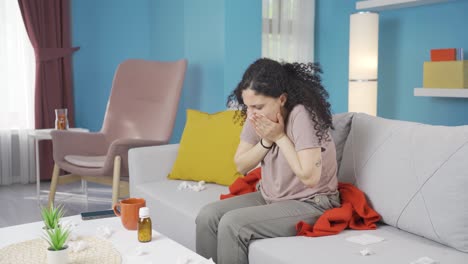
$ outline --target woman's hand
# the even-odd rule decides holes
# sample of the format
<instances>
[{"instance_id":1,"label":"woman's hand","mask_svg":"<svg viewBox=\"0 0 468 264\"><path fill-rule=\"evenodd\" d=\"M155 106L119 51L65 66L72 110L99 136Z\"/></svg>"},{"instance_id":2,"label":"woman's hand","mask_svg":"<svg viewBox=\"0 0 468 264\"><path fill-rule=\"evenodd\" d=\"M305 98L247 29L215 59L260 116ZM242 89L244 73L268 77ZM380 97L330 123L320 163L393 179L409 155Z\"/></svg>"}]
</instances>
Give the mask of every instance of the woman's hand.
<instances>
[{"instance_id":1,"label":"woman's hand","mask_svg":"<svg viewBox=\"0 0 468 264\"><path fill-rule=\"evenodd\" d=\"M262 114L253 113L250 118L249 118L253 125L255 129L257 134L263 139L271 143L275 142L284 136L285 134L284 120L281 113L277 113L278 122L272 121Z\"/></svg>"}]
</instances>

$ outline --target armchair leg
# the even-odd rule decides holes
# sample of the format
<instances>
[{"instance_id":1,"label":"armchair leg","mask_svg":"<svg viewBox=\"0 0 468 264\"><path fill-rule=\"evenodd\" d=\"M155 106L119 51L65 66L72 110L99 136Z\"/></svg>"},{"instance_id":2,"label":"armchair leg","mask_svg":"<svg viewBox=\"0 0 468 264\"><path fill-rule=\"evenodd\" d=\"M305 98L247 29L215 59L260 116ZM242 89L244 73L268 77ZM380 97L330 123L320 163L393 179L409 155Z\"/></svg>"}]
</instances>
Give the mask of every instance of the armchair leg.
<instances>
[{"instance_id":1,"label":"armchair leg","mask_svg":"<svg viewBox=\"0 0 468 264\"><path fill-rule=\"evenodd\" d=\"M49 208L54 202L56 190L60 169L58 165L56 164L54 164L53 172L51 181L48 203Z\"/></svg>"},{"instance_id":2,"label":"armchair leg","mask_svg":"<svg viewBox=\"0 0 468 264\"><path fill-rule=\"evenodd\" d=\"M112 206L113 206L118 202L119 194L120 175L121 167L121 158L120 156L116 156L114 159L113 177L112 192Z\"/></svg>"}]
</instances>

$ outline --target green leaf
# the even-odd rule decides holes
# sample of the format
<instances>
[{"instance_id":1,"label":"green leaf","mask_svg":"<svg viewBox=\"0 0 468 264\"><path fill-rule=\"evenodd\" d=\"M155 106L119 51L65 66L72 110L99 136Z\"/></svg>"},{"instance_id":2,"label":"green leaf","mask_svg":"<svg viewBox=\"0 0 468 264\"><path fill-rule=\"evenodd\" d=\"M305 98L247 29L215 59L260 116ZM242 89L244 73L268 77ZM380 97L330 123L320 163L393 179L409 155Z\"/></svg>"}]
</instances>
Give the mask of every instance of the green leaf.
<instances>
[{"instance_id":1,"label":"green leaf","mask_svg":"<svg viewBox=\"0 0 468 264\"><path fill-rule=\"evenodd\" d=\"M60 220L64 215L65 212L62 204L56 207L52 206L48 207L41 207L41 215L46 228L43 236L42 237L46 240L50 247L48 248L51 250L62 250L65 246L67 242L70 235L71 230L67 227L60 227Z\"/></svg>"},{"instance_id":2,"label":"green leaf","mask_svg":"<svg viewBox=\"0 0 468 264\"><path fill-rule=\"evenodd\" d=\"M55 208L53 204L49 207L41 207L41 214L44 224L46 228L51 229L55 228L59 223L60 219L64 216L65 212L63 205L60 205L56 207Z\"/></svg>"}]
</instances>

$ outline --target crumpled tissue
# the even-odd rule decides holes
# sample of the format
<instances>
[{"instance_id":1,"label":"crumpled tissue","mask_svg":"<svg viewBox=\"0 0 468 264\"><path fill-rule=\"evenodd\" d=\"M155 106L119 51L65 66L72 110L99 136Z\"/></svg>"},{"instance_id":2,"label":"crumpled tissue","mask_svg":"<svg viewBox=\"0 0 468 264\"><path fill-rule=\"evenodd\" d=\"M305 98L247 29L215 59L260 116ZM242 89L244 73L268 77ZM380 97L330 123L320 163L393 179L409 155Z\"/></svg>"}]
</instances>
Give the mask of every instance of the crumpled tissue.
<instances>
[{"instance_id":1,"label":"crumpled tissue","mask_svg":"<svg viewBox=\"0 0 468 264\"><path fill-rule=\"evenodd\" d=\"M141 246L137 246L134 250L133 254L136 256L141 256L145 254L146 253L143 247Z\"/></svg>"},{"instance_id":2,"label":"crumpled tissue","mask_svg":"<svg viewBox=\"0 0 468 264\"><path fill-rule=\"evenodd\" d=\"M410 263L411 264L439 264L439 261L434 260L428 257L422 257L418 259L417 260Z\"/></svg>"},{"instance_id":3,"label":"crumpled tissue","mask_svg":"<svg viewBox=\"0 0 468 264\"><path fill-rule=\"evenodd\" d=\"M69 235L69 241L76 241L78 238L78 236L76 232L72 230Z\"/></svg>"},{"instance_id":4,"label":"crumpled tissue","mask_svg":"<svg viewBox=\"0 0 468 264\"><path fill-rule=\"evenodd\" d=\"M374 254L374 253L371 249L367 248L364 248L364 249L360 251L360 253L362 256L366 256Z\"/></svg>"},{"instance_id":5,"label":"crumpled tissue","mask_svg":"<svg viewBox=\"0 0 468 264\"><path fill-rule=\"evenodd\" d=\"M79 225L77 223L72 220L62 220L61 223L62 226L68 228L75 228Z\"/></svg>"},{"instance_id":6,"label":"crumpled tissue","mask_svg":"<svg viewBox=\"0 0 468 264\"><path fill-rule=\"evenodd\" d=\"M213 258L211 258L207 260L198 261L200 260L194 260L186 256L181 256L177 258L176 264L215 264L215 262L211 259Z\"/></svg>"},{"instance_id":7,"label":"crumpled tissue","mask_svg":"<svg viewBox=\"0 0 468 264\"><path fill-rule=\"evenodd\" d=\"M193 191L198 192L202 191L206 189L205 182L206 181L199 181L198 184L189 184L188 182L184 181L180 183L177 188L179 191L182 190L188 189Z\"/></svg>"},{"instance_id":8,"label":"crumpled tissue","mask_svg":"<svg viewBox=\"0 0 468 264\"><path fill-rule=\"evenodd\" d=\"M113 230L106 226L99 226L96 231L97 236L103 238L107 239L110 238L113 233Z\"/></svg>"},{"instance_id":9,"label":"crumpled tissue","mask_svg":"<svg viewBox=\"0 0 468 264\"><path fill-rule=\"evenodd\" d=\"M61 224L61 226L70 230L69 239L70 241L74 241L78 239L78 235L76 234L76 230L78 226L79 225L75 222L71 220L62 220L60 224Z\"/></svg>"},{"instance_id":10,"label":"crumpled tissue","mask_svg":"<svg viewBox=\"0 0 468 264\"><path fill-rule=\"evenodd\" d=\"M74 252L78 252L83 250L87 248L88 247L88 243L86 241L80 240L81 241L71 242L73 241L68 242L68 245L71 251Z\"/></svg>"},{"instance_id":11,"label":"crumpled tissue","mask_svg":"<svg viewBox=\"0 0 468 264\"><path fill-rule=\"evenodd\" d=\"M150 264L153 264L153 262L149 260L145 259L144 255L148 254L148 252L145 248L144 246L136 246L136 247L129 249L129 250L125 255L126 260L127 258L128 263Z\"/></svg>"}]
</instances>

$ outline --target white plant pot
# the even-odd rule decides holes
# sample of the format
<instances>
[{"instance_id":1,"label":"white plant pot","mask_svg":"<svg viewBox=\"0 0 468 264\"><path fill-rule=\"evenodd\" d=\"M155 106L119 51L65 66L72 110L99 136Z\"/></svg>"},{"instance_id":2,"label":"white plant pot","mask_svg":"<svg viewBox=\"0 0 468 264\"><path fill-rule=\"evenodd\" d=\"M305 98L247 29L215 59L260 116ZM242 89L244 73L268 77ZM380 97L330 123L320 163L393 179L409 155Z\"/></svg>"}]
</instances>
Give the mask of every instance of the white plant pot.
<instances>
[{"instance_id":1,"label":"white plant pot","mask_svg":"<svg viewBox=\"0 0 468 264\"><path fill-rule=\"evenodd\" d=\"M67 264L68 262L68 253L69 249L68 246L64 248L64 249L56 251L52 250L47 250L47 258L48 264Z\"/></svg>"}]
</instances>

